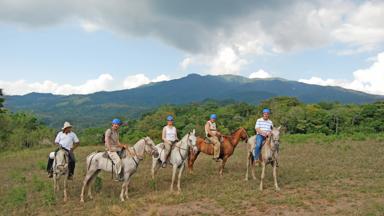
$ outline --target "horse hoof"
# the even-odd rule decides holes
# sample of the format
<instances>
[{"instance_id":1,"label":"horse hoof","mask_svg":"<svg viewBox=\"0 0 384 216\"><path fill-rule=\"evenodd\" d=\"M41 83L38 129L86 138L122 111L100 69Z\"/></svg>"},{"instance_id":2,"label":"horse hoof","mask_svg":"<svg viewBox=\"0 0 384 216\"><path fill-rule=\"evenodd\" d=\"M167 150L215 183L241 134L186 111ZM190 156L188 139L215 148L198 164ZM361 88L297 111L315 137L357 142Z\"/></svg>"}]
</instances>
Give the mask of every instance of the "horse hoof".
<instances>
[{"instance_id":1,"label":"horse hoof","mask_svg":"<svg viewBox=\"0 0 384 216\"><path fill-rule=\"evenodd\" d=\"M248 181L248 178L243 179L246 181Z\"/></svg>"},{"instance_id":2,"label":"horse hoof","mask_svg":"<svg viewBox=\"0 0 384 216\"><path fill-rule=\"evenodd\" d=\"M280 191L280 188L278 187L274 190L279 191Z\"/></svg>"},{"instance_id":3,"label":"horse hoof","mask_svg":"<svg viewBox=\"0 0 384 216\"><path fill-rule=\"evenodd\" d=\"M80 203L84 203L84 200L82 199L81 198Z\"/></svg>"}]
</instances>

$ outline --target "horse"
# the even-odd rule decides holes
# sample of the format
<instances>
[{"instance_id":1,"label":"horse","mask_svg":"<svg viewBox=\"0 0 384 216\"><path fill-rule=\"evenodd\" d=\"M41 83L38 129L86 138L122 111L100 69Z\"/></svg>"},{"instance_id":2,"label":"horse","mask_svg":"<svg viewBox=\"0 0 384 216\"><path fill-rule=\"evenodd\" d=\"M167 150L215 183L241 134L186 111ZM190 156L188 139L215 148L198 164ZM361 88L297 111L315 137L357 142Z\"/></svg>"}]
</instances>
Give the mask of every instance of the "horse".
<instances>
[{"instance_id":1,"label":"horse","mask_svg":"<svg viewBox=\"0 0 384 216\"><path fill-rule=\"evenodd\" d=\"M68 201L67 200L67 181L69 173L68 164L69 157L67 152L64 149L60 148L56 153L54 158L53 167L53 175L54 189L54 193L55 193L60 190L59 189L59 181L61 176L64 176L63 185L64 198L64 202Z\"/></svg>"},{"instance_id":2,"label":"horse","mask_svg":"<svg viewBox=\"0 0 384 216\"><path fill-rule=\"evenodd\" d=\"M123 152L126 156L121 159L123 176L123 182L121 191L120 196L120 200L124 201L129 198L128 195L128 188L130 180L132 175L137 171L139 163L144 157L144 152L153 156L157 156L158 152L152 139L147 137L141 139L133 146L123 150ZM93 199L91 192L91 185L100 171L101 170L108 172L113 172L112 161L108 158L104 157L105 152L93 152L87 156L86 162L87 168L86 176L85 176L81 192L80 201L84 203L84 193L87 186L88 188L88 198Z\"/></svg>"},{"instance_id":3,"label":"horse","mask_svg":"<svg viewBox=\"0 0 384 216\"><path fill-rule=\"evenodd\" d=\"M173 187L177 170L178 168L179 170L177 187L178 189L178 193L182 192L181 191L180 183L181 177L183 171L185 166L185 162L188 156L191 147L193 151L197 152L196 141L195 130L193 130L193 131L185 135L180 141L176 143L170 153L169 161L172 165L173 171L172 176L172 180L170 188L171 193L173 191ZM156 147L159 152L160 152L159 157L153 157L152 168L152 179L155 180L155 175L161 165L160 156L164 152L162 147L162 143L159 143Z\"/></svg>"},{"instance_id":4,"label":"horse","mask_svg":"<svg viewBox=\"0 0 384 216\"><path fill-rule=\"evenodd\" d=\"M271 164L273 168L273 173L274 183L276 191L279 191L280 189L277 182L277 171L278 151L280 143L280 127L276 128L274 127L271 132L271 136L267 138L261 149L261 163L262 169L260 181L260 186L259 188L261 192L263 189L263 182L265 175L265 167L267 164ZM248 148L247 155L247 167L246 171L245 180L248 180L249 166L251 166L252 174L253 179L256 180L255 174L254 165L253 151L255 147L255 142L256 136L252 136L247 143Z\"/></svg>"},{"instance_id":5,"label":"horse","mask_svg":"<svg viewBox=\"0 0 384 216\"><path fill-rule=\"evenodd\" d=\"M223 138L223 142L221 143L220 150L220 154L219 158L222 159L221 165L219 171L220 176L222 176L225 165L228 158L233 154L236 147L240 140L247 141L248 139L248 135L245 129L241 127L236 130L229 136L222 136ZM195 161L200 153L201 152L202 152L208 155L213 155L214 150L213 149L213 144L209 143L206 142L204 138L197 137L197 144L198 152L196 153L190 151L190 156L188 161L188 165L189 171L191 174L193 171L193 166Z\"/></svg>"}]
</instances>

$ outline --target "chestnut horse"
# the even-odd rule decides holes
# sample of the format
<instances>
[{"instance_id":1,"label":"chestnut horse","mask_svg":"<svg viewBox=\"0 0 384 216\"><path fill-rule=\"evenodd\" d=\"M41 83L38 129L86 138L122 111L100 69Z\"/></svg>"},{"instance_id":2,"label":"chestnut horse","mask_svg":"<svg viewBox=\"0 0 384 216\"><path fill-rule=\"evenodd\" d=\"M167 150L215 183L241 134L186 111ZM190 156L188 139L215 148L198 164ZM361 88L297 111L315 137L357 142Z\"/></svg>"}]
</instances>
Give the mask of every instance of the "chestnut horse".
<instances>
[{"instance_id":1,"label":"chestnut horse","mask_svg":"<svg viewBox=\"0 0 384 216\"><path fill-rule=\"evenodd\" d=\"M248 135L245 129L241 127L233 132L230 136L222 136L223 138L223 142L221 143L220 154L219 158L222 159L221 165L219 171L219 173L222 177L225 164L228 158L233 154L236 147L240 140L240 139L247 142L248 136ZM188 161L188 165L189 171L191 174L193 171L193 166L195 161L200 153L201 152L202 152L208 155L213 155L213 144L205 142L205 139L198 137L197 138L196 143L198 150L197 154L190 150Z\"/></svg>"}]
</instances>

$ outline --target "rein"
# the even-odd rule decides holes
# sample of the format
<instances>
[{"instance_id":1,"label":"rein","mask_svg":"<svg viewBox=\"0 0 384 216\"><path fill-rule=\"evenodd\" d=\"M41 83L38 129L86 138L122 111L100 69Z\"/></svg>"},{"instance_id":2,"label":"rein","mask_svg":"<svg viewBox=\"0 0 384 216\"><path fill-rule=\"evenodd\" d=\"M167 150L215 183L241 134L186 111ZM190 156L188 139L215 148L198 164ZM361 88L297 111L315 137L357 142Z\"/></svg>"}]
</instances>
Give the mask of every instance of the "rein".
<instances>
[{"instance_id":1,"label":"rein","mask_svg":"<svg viewBox=\"0 0 384 216\"><path fill-rule=\"evenodd\" d=\"M188 134L187 140L188 144L187 142L187 148L183 148L180 146L175 145L175 147L176 147L180 150L178 151L182 160L182 161L186 161L184 160L188 157L183 158L185 157L182 156L181 149L187 151L189 150L189 143L190 141L189 140L190 134ZM182 142L181 140L180 143Z\"/></svg>"},{"instance_id":2,"label":"rein","mask_svg":"<svg viewBox=\"0 0 384 216\"><path fill-rule=\"evenodd\" d=\"M55 170L54 168L55 172L55 173L59 173L61 172L56 172L57 168L58 167L62 166L63 168L67 163L67 159L68 155L67 155L68 153L64 150L62 149L64 148L60 148L59 151L64 151L63 155L64 153L63 160L61 162L63 163L59 164L56 163L57 161L57 154L55 154Z\"/></svg>"},{"instance_id":3,"label":"rein","mask_svg":"<svg viewBox=\"0 0 384 216\"><path fill-rule=\"evenodd\" d=\"M137 153L135 148L134 147L130 147L127 151L132 157L132 158L136 165L136 168L139 164L140 159L141 160L143 160L144 156L144 152L140 155ZM147 143L147 142L146 138L141 139L144 140L144 144L152 147L151 144ZM151 148L152 149L152 153L155 151L153 150L155 149ZM139 160L138 162L135 158L135 157ZM133 150L133 155L132 153Z\"/></svg>"}]
</instances>

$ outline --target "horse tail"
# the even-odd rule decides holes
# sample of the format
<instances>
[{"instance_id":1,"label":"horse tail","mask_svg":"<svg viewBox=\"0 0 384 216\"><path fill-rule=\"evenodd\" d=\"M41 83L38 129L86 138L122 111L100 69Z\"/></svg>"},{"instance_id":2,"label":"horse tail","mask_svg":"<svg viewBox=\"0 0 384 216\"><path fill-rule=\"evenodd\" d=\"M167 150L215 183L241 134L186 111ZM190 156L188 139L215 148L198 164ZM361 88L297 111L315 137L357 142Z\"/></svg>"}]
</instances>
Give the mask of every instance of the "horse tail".
<instances>
[{"instance_id":1,"label":"horse tail","mask_svg":"<svg viewBox=\"0 0 384 216\"><path fill-rule=\"evenodd\" d=\"M98 152L95 152L91 153L88 157L92 156L91 157L89 161L89 164L87 159L87 161L88 165L87 163L87 172L89 170L92 163L93 158L97 153Z\"/></svg>"}]
</instances>

